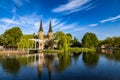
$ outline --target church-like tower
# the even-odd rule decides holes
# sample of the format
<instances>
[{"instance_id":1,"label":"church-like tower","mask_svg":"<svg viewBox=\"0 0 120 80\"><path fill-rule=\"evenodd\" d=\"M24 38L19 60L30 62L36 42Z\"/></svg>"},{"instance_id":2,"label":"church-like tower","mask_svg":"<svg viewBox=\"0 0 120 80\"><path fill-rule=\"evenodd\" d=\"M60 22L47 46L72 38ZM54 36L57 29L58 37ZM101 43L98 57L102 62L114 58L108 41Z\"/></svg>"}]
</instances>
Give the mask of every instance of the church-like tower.
<instances>
[{"instance_id":1,"label":"church-like tower","mask_svg":"<svg viewBox=\"0 0 120 80\"><path fill-rule=\"evenodd\" d=\"M50 21L48 34L48 38L49 40L53 39L53 34L52 29L52 25L51 21Z\"/></svg>"},{"instance_id":2,"label":"church-like tower","mask_svg":"<svg viewBox=\"0 0 120 80\"><path fill-rule=\"evenodd\" d=\"M44 34L42 24L42 19L40 22L40 26L38 36L39 39L44 40Z\"/></svg>"},{"instance_id":3,"label":"church-like tower","mask_svg":"<svg viewBox=\"0 0 120 80\"><path fill-rule=\"evenodd\" d=\"M43 40L44 40L44 34L42 24L42 19L40 22L40 26L38 34L38 39ZM44 49L44 42L40 42L42 43L39 43L39 49Z\"/></svg>"},{"instance_id":4,"label":"church-like tower","mask_svg":"<svg viewBox=\"0 0 120 80\"><path fill-rule=\"evenodd\" d=\"M51 21L50 21L48 33L49 34L45 35L44 34L42 23L42 19L40 22L40 26L38 34L38 38L39 40L43 40L43 42L40 42L39 45L39 49L44 49L45 43L44 41L48 41L48 42L53 39L52 24Z\"/></svg>"}]
</instances>

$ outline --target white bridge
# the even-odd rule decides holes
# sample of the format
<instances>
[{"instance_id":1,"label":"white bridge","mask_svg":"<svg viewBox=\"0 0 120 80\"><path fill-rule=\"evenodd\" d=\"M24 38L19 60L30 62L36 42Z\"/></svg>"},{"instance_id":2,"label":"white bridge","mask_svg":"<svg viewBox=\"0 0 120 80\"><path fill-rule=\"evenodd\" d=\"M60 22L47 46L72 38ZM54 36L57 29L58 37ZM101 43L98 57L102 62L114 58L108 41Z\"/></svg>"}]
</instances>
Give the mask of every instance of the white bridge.
<instances>
[{"instance_id":1,"label":"white bridge","mask_svg":"<svg viewBox=\"0 0 120 80\"><path fill-rule=\"evenodd\" d=\"M36 45L38 41L38 44L46 42L46 40L41 40L41 39L29 39L29 40L35 41L34 49L33 50L41 50L41 48L39 47L37 48L37 45ZM39 46L41 46L39 45Z\"/></svg>"}]
</instances>

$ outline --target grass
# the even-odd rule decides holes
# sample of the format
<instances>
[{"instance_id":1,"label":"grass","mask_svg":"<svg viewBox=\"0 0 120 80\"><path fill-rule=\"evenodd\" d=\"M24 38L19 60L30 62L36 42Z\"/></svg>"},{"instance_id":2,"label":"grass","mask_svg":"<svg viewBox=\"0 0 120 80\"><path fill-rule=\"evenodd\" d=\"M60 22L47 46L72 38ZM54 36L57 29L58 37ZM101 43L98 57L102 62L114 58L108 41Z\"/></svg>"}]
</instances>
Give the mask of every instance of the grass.
<instances>
[{"instance_id":1,"label":"grass","mask_svg":"<svg viewBox=\"0 0 120 80\"><path fill-rule=\"evenodd\" d=\"M42 52L49 53L63 53L63 50L42 50Z\"/></svg>"},{"instance_id":2,"label":"grass","mask_svg":"<svg viewBox=\"0 0 120 80\"><path fill-rule=\"evenodd\" d=\"M95 49L93 48L69 48L69 51L72 52L86 52L95 51Z\"/></svg>"},{"instance_id":3,"label":"grass","mask_svg":"<svg viewBox=\"0 0 120 80\"><path fill-rule=\"evenodd\" d=\"M70 46L68 51L71 52L88 52L95 51L95 49L93 48L72 48ZM42 52L47 53L64 53L64 50L42 50ZM2 52L3 54L3 50L0 50L0 54ZM4 51L8 53L10 52ZM18 51L19 53L19 50ZM20 49L20 51L21 51L21 50ZM14 51L13 50L13 52L14 52Z\"/></svg>"},{"instance_id":4,"label":"grass","mask_svg":"<svg viewBox=\"0 0 120 80\"><path fill-rule=\"evenodd\" d=\"M72 48L70 47L68 51L73 52L88 52L95 51L95 49L93 48ZM63 53L65 51L61 50L44 50L41 52L50 53Z\"/></svg>"}]
</instances>

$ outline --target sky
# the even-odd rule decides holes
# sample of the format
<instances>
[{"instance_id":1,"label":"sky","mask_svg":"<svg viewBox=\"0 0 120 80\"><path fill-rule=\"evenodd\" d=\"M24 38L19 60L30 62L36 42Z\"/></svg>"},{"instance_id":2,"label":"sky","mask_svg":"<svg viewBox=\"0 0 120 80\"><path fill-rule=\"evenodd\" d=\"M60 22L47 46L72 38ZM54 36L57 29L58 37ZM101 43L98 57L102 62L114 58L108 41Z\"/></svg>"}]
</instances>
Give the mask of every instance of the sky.
<instances>
[{"instance_id":1,"label":"sky","mask_svg":"<svg viewBox=\"0 0 120 80\"><path fill-rule=\"evenodd\" d=\"M11 28L15 26L19 26L24 34L34 34L32 33L38 34L39 27L40 23L41 18L42 19L43 25L43 29L46 35L48 32L49 25L50 19L52 22L52 28L54 33L57 31L63 31L63 32L72 34L73 37L77 37L80 41L86 32L90 32L95 33L100 40L104 39L107 37L120 36L120 0L0 0L0 34L3 34L5 31L6 30Z\"/></svg>"}]
</instances>

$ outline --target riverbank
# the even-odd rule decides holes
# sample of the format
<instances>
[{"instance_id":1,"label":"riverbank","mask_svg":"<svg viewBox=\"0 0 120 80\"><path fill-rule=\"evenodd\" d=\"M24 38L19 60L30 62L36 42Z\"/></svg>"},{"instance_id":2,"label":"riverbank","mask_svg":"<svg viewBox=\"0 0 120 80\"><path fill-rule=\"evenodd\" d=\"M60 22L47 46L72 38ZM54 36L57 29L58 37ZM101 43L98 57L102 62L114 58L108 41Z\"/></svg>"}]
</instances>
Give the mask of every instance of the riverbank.
<instances>
[{"instance_id":1,"label":"riverbank","mask_svg":"<svg viewBox=\"0 0 120 80\"><path fill-rule=\"evenodd\" d=\"M1 50L0 52L0 56L7 55L7 56L12 55L20 55L27 54L27 50Z\"/></svg>"},{"instance_id":2,"label":"riverbank","mask_svg":"<svg viewBox=\"0 0 120 80\"><path fill-rule=\"evenodd\" d=\"M0 51L0 55L23 55L23 54L27 54L28 53L28 50L2 50ZM90 51L95 51L95 49L94 48L69 48L68 52L90 52ZM64 53L64 50L42 50L42 51L40 51L40 52L43 52L43 53ZM34 52L34 51L33 51ZM39 52L39 51L38 52Z\"/></svg>"},{"instance_id":3,"label":"riverbank","mask_svg":"<svg viewBox=\"0 0 120 80\"><path fill-rule=\"evenodd\" d=\"M69 51L72 52L88 52L95 51L95 49L93 48L69 48Z\"/></svg>"}]
</instances>

